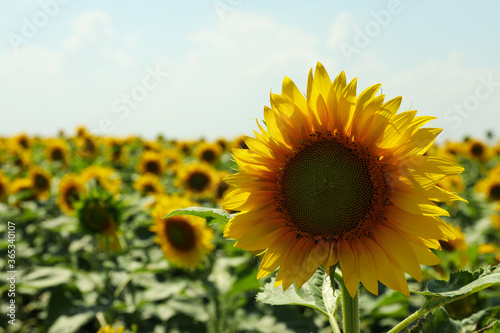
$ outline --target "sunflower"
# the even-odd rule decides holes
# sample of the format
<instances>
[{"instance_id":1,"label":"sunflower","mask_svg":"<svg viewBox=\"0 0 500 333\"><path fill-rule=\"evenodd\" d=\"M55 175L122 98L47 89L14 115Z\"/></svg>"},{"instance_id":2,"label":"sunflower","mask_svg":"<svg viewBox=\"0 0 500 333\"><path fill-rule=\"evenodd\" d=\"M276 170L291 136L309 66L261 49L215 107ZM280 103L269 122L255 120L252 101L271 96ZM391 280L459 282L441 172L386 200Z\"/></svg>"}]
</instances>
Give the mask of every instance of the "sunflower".
<instances>
[{"instance_id":1,"label":"sunflower","mask_svg":"<svg viewBox=\"0 0 500 333\"><path fill-rule=\"evenodd\" d=\"M85 232L100 236L116 238L117 232L117 228L120 222L121 217L119 204L114 199L111 193L105 191L93 189L89 191L79 202L76 208L80 226Z\"/></svg>"},{"instance_id":2,"label":"sunflower","mask_svg":"<svg viewBox=\"0 0 500 333\"><path fill-rule=\"evenodd\" d=\"M153 174L148 173L146 174L140 175L134 183L133 187L138 191L139 191L141 195L145 196L146 195L155 195L160 194L165 192L165 188L160 182L159 177Z\"/></svg>"},{"instance_id":3,"label":"sunflower","mask_svg":"<svg viewBox=\"0 0 500 333\"><path fill-rule=\"evenodd\" d=\"M86 193L86 189L84 184L79 176L75 174L69 173L62 177L59 183L58 188L58 196L57 203L59 207L64 213L68 214L72 214L75 210L75 203L79 201Z\"/></svg>"},{"instance_id":4,"label":"sunflower","mask_svg":"<svg viewBox=\"0 0 500 333\"><path fill-rule=\"evenodd\" d=\"M79 137L84 137L89 135L89 132L85 126L81 125L76 128L76 136Z\"/></svg>"},{"instance_id":5,"label":"sunflower","mask_svg":"<svg viewBox=\"0 0 500 333\"><path fill-rule=\"evenodd\" d=\"M99 333L124 333L125 331L124 327L122 326L116 327L118 328L113 328L112 326L108 325L104 326L106 327L102 327L96 332Z\"/></svg>"},{"instance_id":6,"label":"sunflower","mask_svg":"<svg viewBox=\"0 0 500 333\"><path fill-rule=\"evenodd\" d=\"M445 144L444 149L445 153L449 155L455 156L455 157L463 153L464 148L462 143L454 141L447 141Z\"/></svg>"},{"instance_id":7,"label":"sunflower","mask_svg":"<svg viewBox=\"0 0 500 333\"><path fill-rule=\"evenodd\" d=\"M490 221L493 227L497 229L498 230L500 230L500 215L496 214L492 214L491 216L490 214Z\"/></svg>"},{"instance_id":8,"label":"sunflower","mask_svg":"<svg viewBox=\"0 0 500 333\"><path fill-rule=\"evenodd\" d=\"M222 153L222 149L218 144L214 143L203 142L197 145L194 153L197 158L201 161L206 162L210 164L214 164L219 160L220 156Z\"/></svg>"},{"instance_id":9,"label":"sunflower","mask_svg":"<svg viewBox=\"0 0 500 333\"><path fill-rule=\"evenodd\" d=\"M205 220L201 218L192 216L178 216L162 219L163 216L176 209L188 207L197 205L193 202L183 197L162 195L157 197L157 202L151 214L154 220L154 225L150 227L150 230L156 233L155 241L160 244L166 258L181 268L198 268L203 257L213 251L214 246L211 242L213 238L213 232L211 228L207 226Z\"/></svg>"},{"instance_id":10,"label":"sunflower","mask_svg":"<svg viewBox=\"0 0 500 333\"><path fill-rule=\"evenodd\" d=\"M496 173L497 172L491 173L491 171L486 178L481 180L476 184L475 188L476 192L483 193L489 200L494 201L500 201L500 174Z\"/></svg>"},{"instance_id":11,"label":"sunflower","mask_svg":"<svg viewBox=\"0 0 500 333\"><path fill-rule=\"evenodd\" d=\"M9 188L10 182L9 180L4 173L0 170L0 202L4 201L7 197L9 192Z\"/></svg>"},{"instance_id":12,"label":"sunflower","mask_svg":"<svg viewBox=\"0 0 500 333\"><path fill-rule=\"evenodd\" d=\"M435 140L441 129L420 127L434 117L416 117L416 111L408 111L397 114L401 101L401 96L384 103L384 95L375 96L381 84L367 88L356 98L356 78L347 84L343 71L332 83L323 66L319 62L314 73L309 73L306 98L289 78L285 78L281 95L271 94L271 108L264 107L265 129L258 123L261 133L255 132L256 138L246 137L245 142L249 149L233 149L233 156L242 171L224 179L232 187L224 200L224 208L240 212L225 226L224 236L238 240L235 245L249 251L265 250L259 269L258 278L268 275L280 267L274 284L287 289L295 282L298 290L322 264L327 273L333 265L339 263L347 290L351 296L355 296L360 281L369 292L378 294L378 281L390 288L410 295L404 272L421 281L421 264L434 265L441 261L430 249L440 249L439 240L453 239L454 233L439 216L450 214L432 202L462 199L434 185L447 175L460 174L463 168L442 158L423 155Z\"/></svg>"},{"instance_id":13,"label":"sunflower","mask_svg":"<svg viewBox=\"0 0 500 333\"><path fill-rule=\"evenodd\" d=\"M184 165L180 168L179 168L176 180L176 186L183 188L189 193L197 197L201 197L213 192L217 186L217 183L215 171L212 167L204 163L192 163Z\"/></svg>"},{"instance_id":14,"label":"sunflower","mask_svg":"<svg viewBox=\"0 0 500 333\"><path fill-rule=\"evenodd\" d=\"M21 149L29 149L30 147L30 138L24 133L22 133L12 138L14 144L19 146L23 148Z\"/></svg>"},{"instance_id":15,"label":"sunflower","mask_svg":"<svg viewBox=\"0 0 500 333\"><path fill-rule=\"evenodd\" d=\"M41 199L47 199L49 195L50 188L51 182L51 175L45 170L37 166L31 165L28 175L31 180L33 185L33 189L37 197Z\"/></svg>"},{"instance_id":16,"label":"sunflower","mask_svg":"<svg viewBox=\"0 0 500 333\"><path fill-rule=\"evenodd\" d=\"M76 138L75 142L76 148L76 153L81 157L85 159L94 159L98 154L98 144L95 138L90 135L84 135Z\"/></svg>"},{"instance_id":17,"label":"sunflower","mask_svg":"<svg viewBox=\"0 0 500 333\"><path fill-rule=\"evenodd\" d=\"M124 140L116 138L110 137L112 138L106 138L105 141L107 148L110 160L115 163L121 163L125 160L124 147Z\"/></svg>"},{"instance_id":18,"label":"sunflower","mask_svg":"<svg viewBox=\"0 0 500 333\"><path fill-rule=\"evenodd\" d=\"M168 167L172 167L176 165L182 160L182 156L179 152L179 151L172 149L164 149L166 150L162 150L161 154L163 159Z\"/></svg>"},{"instance_id":19,"label":"sunflower","mask_svg":"<svg viewBox=\"0 0 500 333\"><path fill-rule=\"evenodd\" d=\"M490 157L491 153L490 148L486 144L479 140L474 139L470 139L464 144L466 145L465 150L465 151L469 156L482 162L484 162Z\"/></svg>"},{"instance_id":20,"label":"sunflower","mask_svg":"<svg viewBox=\"0 0 500 333\"><path fill-rule=\"evenodd\" d=\"M86 184L91 181L95 181L96 185L114 194L119 194L121 185L121 180L117 172L112 168L94 165L90 165L82 171L81 176L82 181Z\"/></svg>"},{"instance_id":21,"label":"sunflower","mask_svg":"<svg viewBox=\"0 0 500 333\"><path fill-rule=\"evenodd\" d=\"M456 192L460 193L460 192L464 191L465 187L463 183L462 176L460 175L454 175L445 178L438 182L438 186L443 189L450 192Z\"/></svg>"},{"instance_id":22,"label":"sunflower","mask_svg":"<svg viewBox=\"0 0 500 333\"><path fill-rule=\"evenodd\" d=\"M245 140L245 136L241 136L232 141L232 147L235 148L248 149L248 147Z\"/></svg>"},{"instance_id":23,"label":"sunflower","mask_svg":"<svg viewBox=\"0 0 500 333\"><path fill-rule=\"evenodd\" d=\"M33 187L33 183L31 178L15 178L11 183L9 187L9 194L15 196L15 202L25 201L32 200L36 199L36 195Z\"/></svg>"},{"instance_id":24,"label":"sunflower","mask_svg":"<svg viewBox=\"0 0 500 333\"><path fill-rule=\"evenodd\" d=\"M165 170L165 161L161 154L157 152L153 151L146 151L142 153L142 154L138 163L137 168L140 173L151 173L159 176L163 174Z\"/></svg>"},{"instance_id":25,"label":"sunflower","mask_svg":"<svg viewBox=\"0 0 500 333\"><path fill-rule=\"evenodd\" d=\"M226 151L227 147L228 147L228 143L226 139L224 138L220 138L216 140L216 144L220 146L219 147L223 150L221 151Z\"/></svg>"},{"instance_id":26,"label":"sunflower","mask_svg":"<svg viewBox=\"0 0 500 333\"><path fill-rule=\"evenodd\" d=\"M60 162L64 164L68 164L69 148L65 140L59 139L47 139L45 142L47 159L52 162Z\"/></svg>"}]
</instances>

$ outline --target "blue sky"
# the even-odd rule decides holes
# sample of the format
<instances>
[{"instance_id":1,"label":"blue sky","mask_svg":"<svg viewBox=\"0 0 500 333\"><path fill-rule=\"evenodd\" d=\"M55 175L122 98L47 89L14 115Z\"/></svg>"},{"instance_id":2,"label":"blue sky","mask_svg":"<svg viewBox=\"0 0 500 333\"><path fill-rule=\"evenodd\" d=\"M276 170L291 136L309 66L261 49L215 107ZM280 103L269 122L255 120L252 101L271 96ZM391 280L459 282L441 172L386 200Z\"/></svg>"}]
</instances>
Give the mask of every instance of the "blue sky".
<instances>
[{"instance_id":1,"label":"blue sky","mask_svg":"<svg viewBox=\"0 0 500 333\"><path fill-rule=\"evenodd\" d=\"M60 128L72 134L76 125L85 125L97 134L122 136L136 134L151 138L161 133L168 138L181 139L231 137L252 133L256 128L254 120L263 118L263 106L269 104L269 91L280 93L283 76L289 76L305 92L307 72L320 60L333 78L344 69L349 80L358 76L358 92L379 81L387 98L403 96L402 110L417 109L420 115L432 115L439 118L428 125L445 128L440 139L459 139L466 135L482 138L488 129L500 134L500 43L499 2L443 1L430 4L414 1L259 1L239 0L195 1L145 1L5 0L0 18L0 105L3 120L0 124L0 137L24 132L46 136L55 135Z\"/></svg>"}]
</instances>

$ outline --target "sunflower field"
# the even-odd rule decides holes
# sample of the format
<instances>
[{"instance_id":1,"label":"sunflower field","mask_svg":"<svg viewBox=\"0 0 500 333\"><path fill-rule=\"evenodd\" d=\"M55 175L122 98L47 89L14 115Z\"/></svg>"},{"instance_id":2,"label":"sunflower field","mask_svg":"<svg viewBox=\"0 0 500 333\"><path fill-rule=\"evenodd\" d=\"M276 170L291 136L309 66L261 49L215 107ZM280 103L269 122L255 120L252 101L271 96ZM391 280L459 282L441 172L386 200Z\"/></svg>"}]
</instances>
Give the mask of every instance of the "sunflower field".
<instances>
[{"instance_id":1,"label":"sunflower field","mask_svg":"<svg viewBox=\"0 0 500 333\"><path fill-rule=\"evenodd\" d=\"M431 179L440 192L429 192L428 200L435 201L442 219L426 214L415 224L408 212L394 229L406 237L413 257L407 260L388 245L356 245L360 238L346 245L349 251L343 253L342 245L315 257L313 263L301 258L320 248L324 238L303 241L305 235L319 235L326 228L322 222L312 226L310 219L323 221L321 213L311 210L317 201L298 202L318 173L307 175L307 187L300 180L306 162L324 163L323 151L339 156L353 153L358 158L341 167L347 178L361 169L350 172L351 165L365 161L378 192L371 192L369 199L378 198L375 217L363 211L364 220L374 221L373 231L383 222L376 220L385 213L392 224L385 197L387 170L358 146L323 134L301 142L293 156L284 159L275 190L258 198L244 194L253 188L266 189L265 173L273 168L273 158L257 158L265 155L278 159L282 151L256 142L271 142L279 134L263 131L255 138L181 141L161 136L152 141L138 137L100 137L93 135L84 127L78 127L75 134L59 133L58 137L44 138L21 134L0 139L0 269L2 278L0 332L211 332L252 332L271 333L306 332L341 332L338 324L344 320L343 331L380 332L500 332L500 156L500 146L491 133L486 141L470 138L430 146L418 156L432 156L454 163L439 167L446 174ZM350 211L339 217L342 222L340 234L358 230L348 225L359 214L350 193L340 193ZM349 293L359 303L352 314L359 322L357 329L345 325L348 311L345 307ZM280 118L266 113L267 128L294 126ZM397 243L400 236L386 228L389 234L374 237L377 242ZM287 221L286 228L304 233L280 233L282 226L271 215L277 213ZM294 261L301 265L302 261L309 266L290 277ZM273 108L286 108L285 101L273 96ZM290 221L304 221L300 227L290 227ZM261 216L249 209L263 206ZM280 246L270 245L279 233ZM432 173L430 166L422 175ZM406 124L411 124L413 113Z\"/></svg>"}]
</instances>

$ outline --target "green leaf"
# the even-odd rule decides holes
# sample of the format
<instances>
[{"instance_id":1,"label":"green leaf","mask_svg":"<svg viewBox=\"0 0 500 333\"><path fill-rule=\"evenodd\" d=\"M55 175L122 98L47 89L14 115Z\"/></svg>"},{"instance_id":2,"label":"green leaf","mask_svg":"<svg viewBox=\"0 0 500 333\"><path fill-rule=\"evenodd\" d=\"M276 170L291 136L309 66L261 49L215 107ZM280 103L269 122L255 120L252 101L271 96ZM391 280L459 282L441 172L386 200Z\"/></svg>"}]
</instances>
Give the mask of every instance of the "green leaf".
<instances>
[{"instance_id":1,"label":"green leaf","mask_svg":"<svg viewBox=\"0 0 500 333\"><path fill-rule=\"evenodd\" d=\"M305 283L299 291L294 284L284 292L282 286L274 287L275 278L272 278L270 282L265 285L263 291L257 294L257 300L272 305L286 305L290 304L306 306L314 309L328 316L335 312L338 295L338 293L334 293L331 285L329 276L325 274L324 270L320 269L315 273L310 280ZM329 287L324 285L326 284L331 286Z\"/></svg>"},{"instance_id":2,"label":"green leaf","mask_svg":"<svg viewBox=\"0 0 500 333\"><path fill-rule=\"evenodd\" d=\"M47 333L57 333L61 332L70 333L77 332L79 328L80 328L84 325L94 316L94 312L85 312L69 316L63 315L58 318L50 328Z\"/></svg>"},{"instance_id":3,"label":"green leaf","mask_svg":"<svg viewBox=\"0 0 500 333\"><path fill-rule=\"evenodd\" d=\"M20 289L42 289L56 286L61 284L65 284L69 283L72 279L72 271L67 269L56 267L40 267L31 273L21 277L20 279L19 286Z\"/></svg>"},{"instance_id":4,"label":"green leaf","mask_svg":"<svg viewBox=\"0 0 500 333\"><path fill-rule=\"evenodd\" d=\"M447 312L444 308L438 308L427 315L424 319L420 320L416 326L411 329L410 333L418 333L422 332L429 333L455 333L463 331L462 326L459 321L454 320L450 318Z\"/></svg>"},{"instance_id":5,"label":"green leaf","mask_svg":"<svg viewBox=\"0 0 500 333\"><path fill-rule=\"evenodd\" d=\"M496 284L500 284L500 266L488 267L472 273L467 271L460 271L452 273L448 282L440 280L429 281L427 285L428 291L411 291L424 296L427 300L425 304L423 305L422 310L430 310L453 301L472 294Z\"/></svg>"},{"instance_id":6,"label":"green leaf","mask_svg":"<svg viewBox=\"0 0 500 333\"><path fill-rule=\"evenodd\" d=\"M208 224L212 224L222 222L228 222L235 214L232 215L225 211L221 209L210 208L202 207L190 207L188 208L175 210L171 212L167 215L163 217L163 219L168 218L175 216L182 215L191 215L200 217L205 218Z\"/></svg>"}]
</instances>

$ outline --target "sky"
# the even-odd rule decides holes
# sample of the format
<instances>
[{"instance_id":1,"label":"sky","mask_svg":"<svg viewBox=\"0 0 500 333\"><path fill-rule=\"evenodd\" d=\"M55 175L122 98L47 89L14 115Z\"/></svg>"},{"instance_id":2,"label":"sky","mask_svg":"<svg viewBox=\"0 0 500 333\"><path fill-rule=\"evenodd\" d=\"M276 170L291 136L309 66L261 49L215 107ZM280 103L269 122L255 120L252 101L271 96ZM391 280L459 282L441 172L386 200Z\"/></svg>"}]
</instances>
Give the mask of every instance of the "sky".
<instances>
[{"instance_id":1,"label":"sky","mask_svg":"<svg viewBox=\"0 0 500 333\"><path fill-rule=\"evenodd\" d=\"M65 0L3 0L0 20L0 137L26 132L31 135L56 136L60 129L71 135L77 125L84 125L96 134L110 136L140 135L152 139L159 134L172 139L231 138L257 130L256 119L262 119L264 106L270 106L269 93L280 93L283 77L288 76L305 93L308 72L319 61L325 66L332 79L344 70L348 80L358 77L357 93L376 83L381 83L386 100L403 95L400 111L418 110L418 115L431 115L437 117L428 126L444 128L439 141L461 139L465 136L483 138L488 130L500 135L500 24L498 18L500 1L442 1L430 3L406 0L374 1L308 1L220 0L197 1Z\"/></svg>"}]
</instances>

